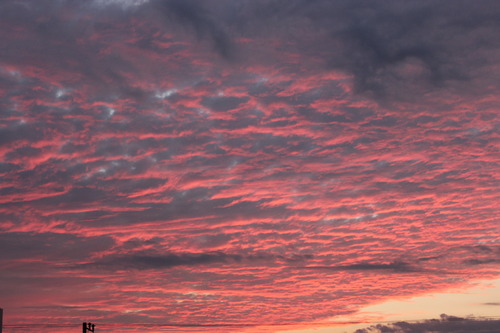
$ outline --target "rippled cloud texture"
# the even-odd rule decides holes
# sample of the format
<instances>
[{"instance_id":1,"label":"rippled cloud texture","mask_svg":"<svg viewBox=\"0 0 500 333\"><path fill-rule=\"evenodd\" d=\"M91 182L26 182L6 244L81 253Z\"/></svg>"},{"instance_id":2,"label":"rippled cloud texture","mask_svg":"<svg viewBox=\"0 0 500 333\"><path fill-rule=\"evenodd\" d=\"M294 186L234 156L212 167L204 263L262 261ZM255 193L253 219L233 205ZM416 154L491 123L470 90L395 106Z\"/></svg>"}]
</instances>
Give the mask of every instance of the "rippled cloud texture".
<instances>
[{"instance_id":1,"label":"rippled cloud texture","mask_svg":"<svg viewBox=\"0 0 500 333\"><path fill-rule=\"evenodd\" d=\"M40 320L61 323L82 321L186 325L248 325L299 324L354 313L371 303L459 287L477 279L497 279L500 260L498 209L499 58L500 2L493 1L162 0L138 1L0 0L0 263L0 298L11 323L32 323Z\"/></svg>"}]
</instances>

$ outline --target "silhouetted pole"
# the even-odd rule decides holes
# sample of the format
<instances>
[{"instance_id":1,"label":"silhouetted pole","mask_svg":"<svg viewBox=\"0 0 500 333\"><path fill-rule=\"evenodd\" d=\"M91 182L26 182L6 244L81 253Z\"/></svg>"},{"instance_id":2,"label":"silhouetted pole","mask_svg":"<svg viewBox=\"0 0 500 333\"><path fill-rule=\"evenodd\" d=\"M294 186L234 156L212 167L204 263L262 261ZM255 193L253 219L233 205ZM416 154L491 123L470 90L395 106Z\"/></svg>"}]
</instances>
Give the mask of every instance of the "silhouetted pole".
<instances>
[{"instance_id":1,"label":"silhouetted pole","mask_svg":"<svg viewBox=\"0 0 500 333\"><path fill-rule=\"evenodd\" d=\"M3 310L4 309L0 308L0 333L2 333L3 321Z\"/></svg>"}]
</instances>

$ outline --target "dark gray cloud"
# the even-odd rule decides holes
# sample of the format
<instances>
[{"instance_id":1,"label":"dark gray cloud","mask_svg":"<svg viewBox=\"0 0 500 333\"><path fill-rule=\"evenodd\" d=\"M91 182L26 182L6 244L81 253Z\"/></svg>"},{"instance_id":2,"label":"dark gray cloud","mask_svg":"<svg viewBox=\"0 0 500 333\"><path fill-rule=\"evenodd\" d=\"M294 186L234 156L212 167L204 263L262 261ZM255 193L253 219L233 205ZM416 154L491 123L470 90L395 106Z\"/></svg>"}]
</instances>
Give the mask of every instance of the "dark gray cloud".
<instances>
[{"instance_id":1,"label":"dark gray cloud","mask_svg":"<svg viewBox=\"0 0 500 333\"><path fill-rule=\"evenodd\" d=\"M274 62L285 67L291 65L290 54L298 54L302 68L317 68L343 71L353 76L354 91L379 99L406 98L441 89L467 90L475 94L480 94L498 84L498 76L490 71L497 62L500 46L496 33L500 27L500 4L496 0L473 1L391 1L377 2L364 0L346 1L267 0L237 1L152 0L140 6L120 11L80 4L74 1L47 1L20 3L8 0L2 3L2 17L12 26L21 26L33 35L26 38L1 37L11 46L0 51L0 58L11 63L37 62L59 70L63 68L83 73L91 80L105 85L110 83L128 95L141 99L144 94L139 87L128 86L125 73L139 73L139 68L117 52L106 55L106 40L84 45L74 42L95 33L106 34L112 24L124 24L138 18L148 23L133 27L141 32L141 47L166 56L175 50L159 49L155 43L162 32L177 34L177 39L186 38L191 32L200 41L207 39L220 57L250 64ZM107 43L129 39L136 30L126 28ZM92 11L95 22L86 19L78 13ZM239 42L243 37L252 41L246 46ZM181 68L184 78L192 70ZM63 11L70 20L60 16ZM156 70L165 71L158 66Z\"/></svg>"},{"instance_id":2,"label":"dark gray cloud","mask_svg":"<svg viewBox=\"0 0 500 333\"><path fill-rule=\"evenodd\" d=\"M470 265L479 265L496 263L500 263L500 259L490 258L488 259L470 259L464 260L464 263Z\"/></svg>"},{"instance_id":3,"label":"dark gray cloud","mask_svg":"<svg viewBox=\"0 0 500 333\"><path fill-rule=\"evenodd\" d=\"M106 257L94 262L77 266L77 268L96 268L108 270L119 269L166 269L178 266L195 266L215 264L227 264L259 262L268 262L283 261L291 263L313 258L311 255L302 255L280 256L259 253L253 254L230 254L222 252L212 252L210 253L184 253L178 254L174 253L164 254L159 254L139 253L123 255L117 255Z\"/></svg>"},{"instance_id":4,"label":"dark gray cloud","mask_svg":"<svg viewBox=\"0 0 500 333\"><path fill-rule=\"evenodd\" d=\"M230 255L222 253L207 253L205 254L178 254L156 255L132 255L110 258L106 258L88 265L88 266L115 269L119 267L122 268L145 269L160 269L169 268L177 266L189 266L204 265L216 263L222 263L230 261L239 261L243 258L239 255Z\"/></svg>"},{"instance_id":5,"label":"dark gray cloud","mask_svg":"<svg viewBox=\"0 0 500 333\"><path fill-rule=\"evenodd\" d=\"M82 237L66 233L55 233L11 232L0 234L0 259L32 259L37 258L50 261L55 260L66 260L69 258L73 260L80 260L84 258L88 258L90 254L107 250L113 246L114 242L112 238L107 236Z\"/></svg>"},{"instance_id":6,"label":"dark gray cloud","mask_svg":"<svg viewBox=\"0 0 500 333\"><path fill-rule=\"evenodd\" d=\"M210 98L204 98L202 102L203 105L208 107L215 111L227 111L232 110L236 108L240 105L248 100L248 98L226 97L212 97Z\"/></svg>"},{"instance_id":7,"label":"dark gray cloud","mask_svg":"<svg viewBox=\"0 0 500 333\"><path fill-rule=\"evenodd\" d=\"M498 83L498 78L484 71L497 63L500 44L495 36L500 26L500 5L495 1L474 2L466 1L454 1L452 7L448 1L391 1L377 2L361 0L353 1L257 1L250 4L255 10L255 20L263 25L264 33L269 34L269 29L278 36L285 36L305 59L322 59L327 67L344 71L354 76L354 87L357 92L380 98L388 97L393 98L403 93L407 97L418 92L427 92L437 89L462 86L480 93L477 88L486 88L486 84ZM248 33L256 32L259 27L252 27ZM294 22L300 29L291 27Z\"/></svg>"},{"instance_id":8,"label":"dark gray cloud","mask_svg":"<svg viewBox=\"0 0 500 333\"><path fill-rule=\"evenodd\" d=\"M290 40L295 41L298 51L307 57L322 59L328 67L345 71L354 76L355 91L377 97L392 96L396 93L414 94L418 91L424 91L462 82L470 85L484 75L498 83L496 77L480 71L496 63L498 58L499 42L495 36L500 24L500 5L495 1L474 2L466 1L447 1L391 1L377 2L361 0L351 1L308 1L302 0L278 1L256 1L251 4L257 17L264 22L262 30L267 31L271 28L282 33ZM301 28L292 27L293 22Z\"/></svg>"},{"instance_id":9,"label":"dark gray cloud","mask_svg":"<svg viewBox=\"0 0 500 333\"><path fill-rule=\"evenodd\" d=\"M0 162L0 173L8 173L16 170L19 169L19 166L16 165L11 163Z\"/></svg>"},{"instance_id":10,"label":"dark gray cloud","mask_svg":"<svg viewBox=\"0 0 500 333\"><path fill-rule=\"evenodd\" d=\"M345 265L323 266L310 266L302 267L299 269L314 270L343 271L378 271L382 272L387 271L399 273L411 272L415 272L422 271L422 269L412 265L409 263L400 261L396 261L391 263L386 264L370 263L364 263Z\"/></svg>"},{"instance_id":11,"label":"dark gray cloud","mask_svg":"<svg viewBox=\"0 0 500 333\"><path fill-rule=\"evenodd\" d=\"M153 10L157 11L162 14L168 28L174 19L178 24L191 27L199 38L208 38L211 42L217 52L223 57L227 59L231 57L233 46L233 42L225 28L221 23L220 18L216 16L216 12L207 10L211 7L206 6L207 1L185 0L153 0L151 3Z\"/></svg>"}]
</instances>

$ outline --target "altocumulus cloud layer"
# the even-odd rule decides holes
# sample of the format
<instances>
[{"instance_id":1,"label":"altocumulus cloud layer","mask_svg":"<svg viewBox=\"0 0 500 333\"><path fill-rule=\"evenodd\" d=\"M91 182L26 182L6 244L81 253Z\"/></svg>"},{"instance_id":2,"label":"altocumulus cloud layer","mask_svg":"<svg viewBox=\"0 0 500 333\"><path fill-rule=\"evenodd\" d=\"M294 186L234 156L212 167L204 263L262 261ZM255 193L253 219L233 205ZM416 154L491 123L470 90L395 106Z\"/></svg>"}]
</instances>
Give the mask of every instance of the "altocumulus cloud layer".
<instances>
[{"instance_id":1,"label":"altocumulus cloud layer","mask_svg":"<svg viewBox=\"0 0 500 333\"><path fill-rule=\"evenodd\" d=\"M353 313L372 302L464 285L473 280L499 277L500 249L498 245L498 77L500 4L496 1L211 1L174 0L166 1L0 1L0 175L0 260L2 264L0 295L14 322L51 318L53 322L75 322L86 316L106 322L215 325L299 323Z\"/></svg>"}]
</instances>

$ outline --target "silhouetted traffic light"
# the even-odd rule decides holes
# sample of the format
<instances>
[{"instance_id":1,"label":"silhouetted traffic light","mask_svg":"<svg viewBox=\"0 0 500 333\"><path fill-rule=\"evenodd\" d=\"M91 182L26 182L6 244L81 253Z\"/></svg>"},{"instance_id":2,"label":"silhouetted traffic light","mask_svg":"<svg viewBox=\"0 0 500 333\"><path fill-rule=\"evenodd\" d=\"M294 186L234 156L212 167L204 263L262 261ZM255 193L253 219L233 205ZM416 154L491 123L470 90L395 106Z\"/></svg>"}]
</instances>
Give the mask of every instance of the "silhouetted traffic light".
<instances>
[{"instance_id":1,"label":"silhouetted traffic light","mask_svg":"<svg viewBox=\"0 0 500 333\"><path fill-rule=\"evenodd\" d=\"M93 332L94 332L95 328L95 325L93 324L84 322L82 325L82 333Z\"/></svg>"}]
</instances>

